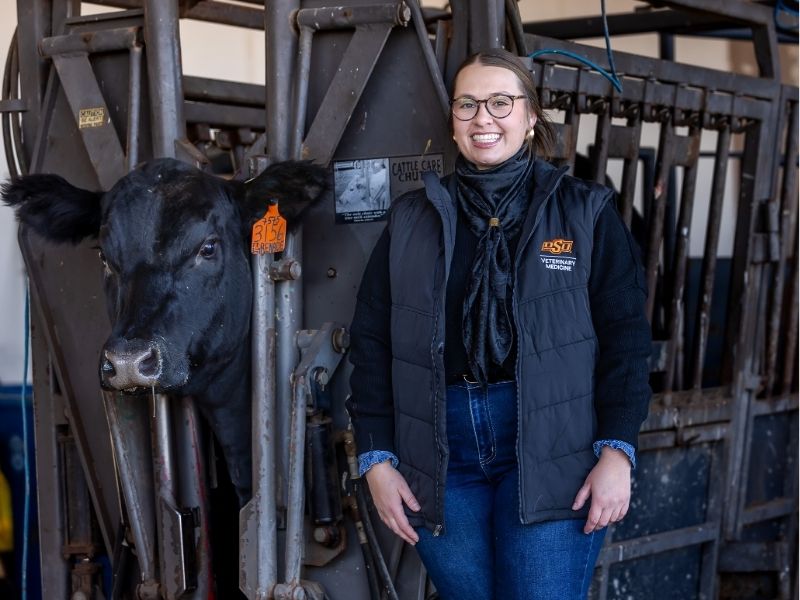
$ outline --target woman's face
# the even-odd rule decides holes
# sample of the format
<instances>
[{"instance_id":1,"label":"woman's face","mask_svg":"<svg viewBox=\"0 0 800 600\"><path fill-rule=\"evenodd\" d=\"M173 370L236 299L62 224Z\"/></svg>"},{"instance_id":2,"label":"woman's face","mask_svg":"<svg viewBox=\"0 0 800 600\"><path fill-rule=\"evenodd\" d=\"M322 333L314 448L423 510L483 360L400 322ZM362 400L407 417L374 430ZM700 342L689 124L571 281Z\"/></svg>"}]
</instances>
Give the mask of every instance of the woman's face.
<instances>
[{"instance_id":1,"label":"woman's face","mask_svg":"<svg viewBox=\"0 0 800 600\"><path fill-rule=\"evenodd\" d=\"M479 169L488 169L503 162L515 154L525 141L526 135L535 125L536 117L528 110L528 101L524 98L514 100L512 113L503 118L494 117L487 111L485 103L481 102L475 117L468 121L462 121L452 116L454 139L462 155ZM475 100L483 100L497 94L512 96L524 95L524 91L518 77L510 70L500 67L473 64L464 68L459 74L455 83L453 98L468 97Z\"/></svg>"}]
</instances>

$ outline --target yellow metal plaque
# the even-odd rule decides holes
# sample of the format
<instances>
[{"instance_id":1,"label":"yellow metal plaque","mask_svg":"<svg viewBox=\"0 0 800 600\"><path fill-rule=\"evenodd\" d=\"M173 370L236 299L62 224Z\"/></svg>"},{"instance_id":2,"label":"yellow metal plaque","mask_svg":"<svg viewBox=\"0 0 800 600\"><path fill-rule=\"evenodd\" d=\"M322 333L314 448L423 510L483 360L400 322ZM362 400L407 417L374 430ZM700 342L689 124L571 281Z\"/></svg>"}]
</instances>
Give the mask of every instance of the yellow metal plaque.
<instances>
[{"instance_id":1,"label":"yellow metal plaque","mask_svg":"<svg viewBox=\"0 0 800 600\"><path fill-rule=\"evenodd\" d=\"M105 108L101 107L93 108L80 109L79 114L79 129L104 126L106 113Z\"/></svg>"}]
</instances>

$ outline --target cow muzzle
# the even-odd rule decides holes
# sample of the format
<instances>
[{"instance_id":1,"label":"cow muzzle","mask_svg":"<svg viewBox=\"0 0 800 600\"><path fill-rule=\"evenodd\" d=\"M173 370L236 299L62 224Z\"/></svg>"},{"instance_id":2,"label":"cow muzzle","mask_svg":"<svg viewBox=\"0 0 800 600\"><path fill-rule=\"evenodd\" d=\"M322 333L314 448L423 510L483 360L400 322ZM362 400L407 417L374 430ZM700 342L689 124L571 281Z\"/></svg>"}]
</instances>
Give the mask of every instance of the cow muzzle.
<instances>
[{"instance_id":1,"label":"cow muzzle","mask_svg":"<svg viewBox=\"0 0 800 600\"><path fill-rule=\"evenodd\" d=\"M158 344L153 341L137 340L120 340L113 343L107 344L102 353L100 369L101 381L104 387L125 391L133 391L137 388L151 388L157 386L163 370L163 363L162 352Z\"/></svg>"}]
</instances>

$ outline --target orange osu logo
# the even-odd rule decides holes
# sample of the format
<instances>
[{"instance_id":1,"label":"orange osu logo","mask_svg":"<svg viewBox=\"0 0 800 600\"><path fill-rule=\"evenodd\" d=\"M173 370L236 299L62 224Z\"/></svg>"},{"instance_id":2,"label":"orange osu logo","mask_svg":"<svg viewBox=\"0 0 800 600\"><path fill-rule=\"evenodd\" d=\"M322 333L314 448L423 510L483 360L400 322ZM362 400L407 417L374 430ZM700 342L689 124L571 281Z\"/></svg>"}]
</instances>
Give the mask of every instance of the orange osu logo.
<instances>
[{"instance_id":1,"label":"orange osu logo","mask_svg":"<svg viewBox=\"0 0 800 600\"><path fill-rule=\"evenodd\" d=\"M547 252L551 254L571 253L573 246L573 240L567 240L558 238L543 242L541 249L542 252Z\"/></svg>"}]
</instances>

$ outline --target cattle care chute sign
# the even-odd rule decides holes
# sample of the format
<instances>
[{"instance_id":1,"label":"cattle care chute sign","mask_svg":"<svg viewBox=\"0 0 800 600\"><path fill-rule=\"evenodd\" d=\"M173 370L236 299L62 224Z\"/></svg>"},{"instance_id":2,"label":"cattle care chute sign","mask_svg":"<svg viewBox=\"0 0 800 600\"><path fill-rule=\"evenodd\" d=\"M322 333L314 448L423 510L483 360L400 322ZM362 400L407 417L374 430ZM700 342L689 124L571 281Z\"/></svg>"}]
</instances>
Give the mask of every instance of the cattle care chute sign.
<instances>
[{"instance_id":1,"label":"cattle care chute sign","mask_svg":"<svg viewBox=\"0 0 800 600\"><path fill-rule=\"evenodd\" d=\"M345 224L371 222L385 219L391 201L406 192L423 186L422 173L431 170L441 177L443 173L443 154L430 154L428 155L362 159L338 161L333 163L334 181L335 216L337 224Z\"/></svg>"}]
</instances>

